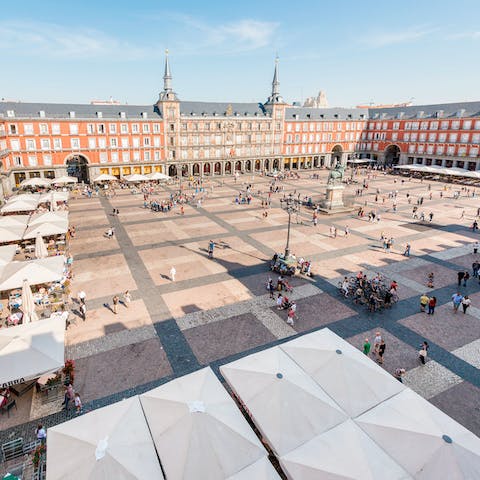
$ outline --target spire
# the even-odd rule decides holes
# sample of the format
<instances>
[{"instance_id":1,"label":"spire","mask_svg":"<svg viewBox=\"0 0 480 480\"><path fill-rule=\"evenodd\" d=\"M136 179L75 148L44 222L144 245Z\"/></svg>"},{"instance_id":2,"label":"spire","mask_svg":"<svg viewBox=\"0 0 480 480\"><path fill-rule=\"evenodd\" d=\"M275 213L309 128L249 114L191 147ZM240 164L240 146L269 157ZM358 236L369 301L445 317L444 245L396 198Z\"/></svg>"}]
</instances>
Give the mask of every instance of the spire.
<instances>
[{"instance_id":1,"label":"spire","mask_svg":"<svg viewBox=\"0 0 480 480\"><path fill-rule=\"evenodd\" d=\"M272 96L276 96L279 95L279 84L280 86L278 79L278 67L279 59L278 54L275 59L275 66L274 75L272 83Z\"/></svg>"},{"instance_id":2,"label":"spire","mask_svg":"<svg viewBox=\"0 0 480 480\"><path fill-rule=\"evenodd\" d=\"M272 87L271 94L268 99L266 103L267 104L284 103L284 101L279 92L279 86L280 84L278 80L278 65L279 61L278 54L275 59L275 66L273 79L272 83Z\"/></svg>"},{"instance_id":3,"label":"spire","mask_svg":"<svg viewBox=\"0 0 480 480\"><path fill-rule=\"evenodd\" d=\"M177 100L177 97L172 88L172 77L170 69L169 58L169 52L167 48L165 51L165 67L163 79L164 81L164 86L163 90L160 94L160 100L164 101L167 100Z\"/></svg>"}]
</instances>

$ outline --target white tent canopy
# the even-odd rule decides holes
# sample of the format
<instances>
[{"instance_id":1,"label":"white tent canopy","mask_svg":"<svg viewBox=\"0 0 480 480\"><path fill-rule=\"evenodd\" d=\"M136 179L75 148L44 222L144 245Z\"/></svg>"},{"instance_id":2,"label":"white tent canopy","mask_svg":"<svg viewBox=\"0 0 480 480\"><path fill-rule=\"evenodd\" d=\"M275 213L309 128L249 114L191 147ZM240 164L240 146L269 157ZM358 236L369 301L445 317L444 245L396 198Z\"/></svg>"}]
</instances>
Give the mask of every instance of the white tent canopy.
<instances>
[{"instance_id":1,"label":"white tent canopy","mask_svg":"<svg viewBox=\"0 0 480 480\"><path fill-rule=\"evenodd\" d=\"M11 262L16 252L17 246L15 245L3 245L5 246L0 246L0 268Z\"/></svg>"},{"instance_id":2,"label":"white tent canopy","mask_svg":"<svg viewBox=\"0 0 480 480\"><path fill-rule=\"evenodd\" d=\"M28 211L32 211L36 209L39 203L39 195L19 195L9 199L1 209L1 213L24 212Z\"/></svg>"},{"instance_id":3,"label":"white tent canopy","mask_svg":"<svg viewBox=\"0 0 480 480\"><path fill-rule=\"evenodd\" d=\"M164 478L141 405L138 396L136 396L99 409L48 429L47 446L47 475L49 480L72 480L83 479L96 480L113 479L117 480L152 479L160 479Z\"/></svg>"},{"instance_id":4,"label":"white tent canopy","mask_svg":"<svg viewBox=\"0 0 480 480\"><path fill-rule=\"evenodd\" d=\"M24 180L20 183L20 188L35 187L49 187L50 185L50 180L49 180L45 178L37 177L36 177Z\"/></svg>"},{"instance_id":5,"label":"white tent canopy","mask_svg":"<svg viewBox=\"0 0 480 480\"><path fill-rule=\"evenodd\" d=\"M149 179L147 176L139 174L131 174L133 175L128 175L124 177L125 180L129 182L139 182L148 181Z\"/></svg>"},{"instance_id":6,"label":"white tent canopy","mask_svg":"<svg viewBox=\"0 0 480 480\"><path fill-rule=\"evenodd\" d=\"M53 184L61 184L78 183L78 178L70 176L63 176L56 178L52 179L50 183Z\"/></svg>"},{"instance_id":7,"label":"white tent canopy","mask_svg":"<svg viewBox=\"0 0 480 480\"><path fill-rule=\"evenodd\" d=\"M279 459L283 470L287 473L288 478L305 480L334 479L403 480L411 478L404 469L400 466L387 454L364 432L350 419L318 436Z\"/></svg>"},{"instance_id":8,"label":"white tent canopy","mask_svg":"<svg viewBox=\"0 0 480 480\"><path fill-rule=\"evenodd\" d=\"M48 212L32 214L28 222L28 227L45 223L49 223L68 222L68 211L61 210L54 212Z\"/></svg>"},{"instance_id":9,"label":"white tent canopy","mask_svg":"<svg viewBox=\"0 0 480 480\"><path fill-rule=\"evenodd\" d=\"M143 409L159 456L167 478L172 480L207 479L242 479L241 472L266 457L266 452L232 400L209 367L174 380L140 396ZM279 478L276 476L269 476L263 478Z\"/></svg>"},{"instance_id":10,"label":"white tent canopy","mask_svg":"<svg viewBox=\"0 0 480 480\"><path fill-rule=\"evenodd\" d=\"M18 241L22 239L26 227L19 226L15 226L5 227L0 226L0 243L4 243L9 242Z\"/></svg>"},{"instance_id":11,"label":"white tent canopy","mask_svg":"<svg viewBox=\"0 0 480 480\"><path fill-rule=\"evenodd\" d=\"M254 422L261 431L274 451L280 456L294 449L325 431L346 420L347 416L323 390L279 347L274 347L267 350L247 356L220 368L222 374L248 409Z\"/></svg>"},{"instance_id":12,"label":"white tent canopy","mask_svg":"<svg viewBox=\"0 0 480 480\"><path fill-rule=\"evenodd\" d=\"M350 345L329 329L323 329L308 335L305 335L279 346L287 354L324 390L351 416L355 417L378 404L382 401L402 391L405 387L388 373L357 349Z\"/></svg>"},{"instance_id":13,"label":"white tent canopy","mask_svg":"<svg viewBox=\"0 0 480 480\"><path fill-rule=\"evenodd\" d=\"M68 201L70 193L67 191L52 191L41 194L40 197L39 203L53 203L58 203Z\"/></svg>"},{"instance_id":14,"label":"white tent canopy","mask_svg":"<svg viewBox=\"0 0 480 480\"><path fill-rule=\"evenodd\" d=\"M93 181L96 182L113 181L118 180L117 177L114 176L109 174L100 174L100 175L96 177Z\"/></svg>"},{"instance_id":15,"label":"white tent canopy","mask_svg":"<svg viewBox=\"0 0 480 480\"><path fill-rule=\"evenodd\" d=\"M0 385L4 387L26 381L40 376L45 373L56 370L64 365L64 348L65 320L53 318L8 328L0 329Z\"/></svg>"},{"instance_id":16,"label":"white tent canopy","mask_svg":"<svg viewBox=\"0 0 480 480\"><path fill-rule=\"evenodd\" d=\"M33 225L28 227L23 236L23 239L29 239L36 238L39 234L43 237L55 235L60 235L65 234L68 230L68 221L64 221L62 222L47 222Z\"/></svg>"},{"instance_id":17,"label":"white tent canopy","mask_svg":"<svg viewBox=\"0 0 480 480\"><path fill-rule=\"evenodd\" d=\"M30 285L49 283L61 280L63 276L66 257L62 256L55 256L29 261L14 261L8 264L0 270L0 291L5 291L20 288L23 284L23 280L27 279Z\"/></svg>"},{"instance_id":18,"label":"white tent canopy","mask_svg":"<svg viewBox=\"0 0 480 480\"><path fill-rule=\"evenodd\" d=\"M407 389L357 418L356 423L385 451L415 478L428 479L480 479L480 439L464 427L411 390Z\"/></svg>"},{"instance_id":19,"label":"white tent canopy","mask_svg":"<svg viewBox=\"0 0 480 480\"><path fill-rule=\"evenodd\" d=\"M26 228L30 218L30 215L7 215L5 216L0 216L0 226L1 228L6 227L12 227L21 226L25 228Z\"/></svg>"},{"instance_id":20,"label":"white tent canopy","mask_svg":"<svg viewBox=\"0 0 480 480\"><path fill-rule=\"evenodd\" d=\"M146 175L149 180L168 180L171 178L167 175L159 172L153 172L153 173Z\"/></svg>"}]
</instances>

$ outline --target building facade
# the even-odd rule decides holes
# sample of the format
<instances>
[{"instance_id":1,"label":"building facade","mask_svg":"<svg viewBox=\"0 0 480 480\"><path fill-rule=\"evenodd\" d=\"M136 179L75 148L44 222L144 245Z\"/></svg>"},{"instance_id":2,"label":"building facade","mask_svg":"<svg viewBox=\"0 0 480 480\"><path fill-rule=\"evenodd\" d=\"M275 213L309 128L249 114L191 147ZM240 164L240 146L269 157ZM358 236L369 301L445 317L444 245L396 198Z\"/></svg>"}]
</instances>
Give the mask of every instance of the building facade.
<instances>
[{"instance_id":1,"label":"building facade","mask_svg":"<svg viewBox=\"0 0 480 480\"><path fill-rule=\"evenodd\" d=\"M368 158L381 164L414 163L479 170L480 118L480 102L457 104L399 107L382 109L360 108L355 109L294 107L284 101L279 92L278 65L276 60L271 93L265 103L222 103L181 101L173 90L168 54L165 61L164 86L156 104L145 106L107 104L103 105L0 102L0 158L4 189L9 190L26 178L37 177L53 178L68 174L88 183L99 174L108 173L120 177L134 173L162 172L176 177L232 175L236 172L269 172L287 169L301 170L332 166L337 162L345 163L353 157Z\"/></svg>"}]
</instances>

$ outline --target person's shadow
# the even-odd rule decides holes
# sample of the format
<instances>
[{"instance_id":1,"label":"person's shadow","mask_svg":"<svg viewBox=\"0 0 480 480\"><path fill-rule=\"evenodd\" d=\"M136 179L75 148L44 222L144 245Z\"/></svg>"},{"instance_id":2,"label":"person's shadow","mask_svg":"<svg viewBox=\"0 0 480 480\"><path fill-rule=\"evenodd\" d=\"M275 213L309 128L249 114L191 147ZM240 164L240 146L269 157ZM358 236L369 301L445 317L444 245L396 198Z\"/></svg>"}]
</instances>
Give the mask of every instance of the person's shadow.
<instances>
[{"instance_id":1,"label":"person's shadow","mask_svg":"<svg viewBox=\"0 0 480 480\"><path fill-rule=\"evenodd\" d=\"M115 313L113 309L110 305L109 303L105 303L102 305L113 313Z\"/></svg>"}]
</instances>

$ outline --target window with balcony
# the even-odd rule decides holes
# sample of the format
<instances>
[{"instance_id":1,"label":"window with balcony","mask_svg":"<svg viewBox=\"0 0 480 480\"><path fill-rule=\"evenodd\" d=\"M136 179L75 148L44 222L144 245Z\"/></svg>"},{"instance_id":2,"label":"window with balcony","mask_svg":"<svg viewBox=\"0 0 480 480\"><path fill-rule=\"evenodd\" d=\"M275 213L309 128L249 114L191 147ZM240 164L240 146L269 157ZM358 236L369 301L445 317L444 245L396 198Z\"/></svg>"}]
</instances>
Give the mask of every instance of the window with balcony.
<instances>
[{"instance_id":1,"label":"window with balcony","mask_svg":"<svg viewBox=\"0 0 480 480\"><path fill-rule=\"evenodd\" d=\"M468 130L471 129L472 125L472 121L470 120L466 120L464 121L463 122L463 128L464 130Z\"/></svg>"},{"instance_id":2,"label":"window with balcony","mask_svg":"<svg viewBox=\"0 0 480 480\"><path fill-rule=\"evenodd\" d=\"M139 125L137 124L132 124L131 126L131 130L133 134L138 134L139 132ZM174 127L173 123L172 126Z\"/></svg>"},{"instance_id":3,"label":"window with balcony","mask_svg":"<svg viewBox=\"0 0 480 480\"><path fill-rule=\"evenodd\" d=\"M53 144L54 150L62 150L62 142L61 138L54 138L53 140Z\"/></svg>"},{"instance_id":4,"label":"window with balcony","mask_svg":"<svg viewBox=\"0 0 480 480\"><path fill-rule=\"evenodd\" d=\"M97 124L97 130L98 134L105 134L105 125L103 124Z\"/></svg>"},{"instance_id":5,"label":"window with balcony","mask_svg":"<svg viewBox=\"0 0 480 480\"><path fill-rule=\"evenodd\" d=\"M61 133L60 124L54 123L55 124L51 124L51 126L52 134L57 135L59 135Z\"/></svg>"},{"instance_id":6,"label":"window with balcony","mask_svg":"<svg viewBox=\"0 0 480 480\"><path fill-rule=\"evenodd\" d=\"M453 142L451 143L457 142L458 135L455 133L451 133L449 136L449 142Z\"/></svg>"},{"instance_id":7,"label":"window with balcony","mask_svg":"<svg viewBox=\"0 0 480 480\"><path fill-rule=\"evenodd\" d=\"M118 142L117 138L110 138L110 147L115 148L119 147L118 146Z\"/></svg>"},{"instance_id":8,"label":"window with balcony","mask_svg":"<svg viewBox=\"0 0 480 480\"><path fill-rule=\"evenodd\" d=\"M449 128L449 122L447 121L442 121L440 125L440 128L443 130L448 130Z\"/></svg>"},{"instance_id":9,"label":"window with balcony","mask_svg":"<svg viewBox=\"0 0 480 480\"><path fill-rule=\"evenodd\" d=\"M17 133L17 125L13 124L9 124L9 134L12 135L16 135Z\"/></svg>"},{"instance_id":10,"label":"window with balcony","mask_svg":"<svg viewBox=\"0 0 480 480\"><path fill-rule=\"evenodd\" d=\"M121 124L120 126L120 130L121 134L128 134L128 124Z\"/></svg>"},{"instance_id":11,"label":"window with balcony","mask_svg":"<svg viewBox=\"0 0 480 480\"><path fill-rule=\"evenodd\" d=\"M52 156L49 154L44 154L43 157L43 164L46 166L51 166L52 164Z\"/></svg>"},{"instance_id":12,"label":"window with balcony","mask_svg":"<svg viewBox=\"0 0 480 480\"><path fill-rule=\"evenodd\" d=\"M69 123L69 128L70 134L78 134L78 124Z\"/></svg>"},{"instance_id":13,"label":"window with balcony","mask_svg":"<svg viewBox=\"0 0 480 480\"><path fill-rule=\"evenodd\" d=\"M451 128L456 130L460 128L460 121L456 120L454 121L452 121Z\"/></svg>"},{"instance_id":14,"label":"window with balcony","mask_svg":"<svg viewBox=\"0 0 480 480\"><path fill-rule=\"evenodd\" d=\"M41 149L44 150L50 150L50 140L48 139L41 139Z\"/></svg>"},{"instance_id":15,"label":"window with balcony","mask_svg":"<svg viewBox=\"0 0 480 480\"><path fill-rule=\"evenodd\" d=\"M114 124L110 123L112 124L109 124L109 133L112 134L116 134L117 132L117 125L113 123Z\"/></svg>"},{"instance_id":16,"label":"window with balcony","mask_svg":"<svg viewBox=\"0 0 480 480\"><path fill-rule=\"evenodd\" d=\"M90 138L89 137L88 142L89 149L93 149L92 150L96 148L96 139L94 138Z\"/></svg>"},{"instance_id":17,"label":"window with balcony","mask_svg":"<svg viewBox=\"0 0 480 480\"><path fill-rule=\"evenodd\" d=\"M154 124L153 125L153 133L155 134L159 134L160 132L160 124L156 123Z\"/></svg>"},{"instance_id":18,"label":"window with balcony","mask_svg":"<svg viewBox=\"0 0 480 480\"><path fill-rule=\"evenodd\" d=\"M33 135L34 133L34 131L33 124L24 124L23 127L25 136L26 135Z\"/></svg>"},{"instance_id":19,"label":"window with balcony","mask_svg":"<svg viewBox=\"0 0 480 480\"><path fill-rule=\"evenodd\" d=\"M87 134L91 135L94 134L95 134L95 128L94 124L87 124Z\"/></svg>"},{"instance_id":20,"label":"window with balcony","mask_svg":"<svg viewBox=\"0 0 480 480\"><path fill-rule=\"evenodd\" d=\"M27 139L26 142L26 150L27 150L31 151L36 149L36 144L34 139Z\"/></svg>"}]
</instances>

